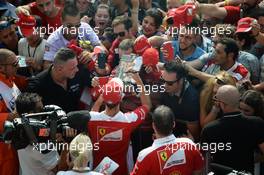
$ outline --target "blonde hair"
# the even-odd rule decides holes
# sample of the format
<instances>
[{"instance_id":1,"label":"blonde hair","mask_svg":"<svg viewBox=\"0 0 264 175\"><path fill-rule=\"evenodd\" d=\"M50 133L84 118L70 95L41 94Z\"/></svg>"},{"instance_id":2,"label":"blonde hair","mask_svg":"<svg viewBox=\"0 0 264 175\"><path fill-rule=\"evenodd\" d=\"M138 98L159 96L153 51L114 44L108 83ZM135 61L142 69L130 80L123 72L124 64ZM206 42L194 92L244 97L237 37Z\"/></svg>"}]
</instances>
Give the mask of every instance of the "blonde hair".
<instances>
[{"instance_id":1,"label":"blonde hair","mask_svg":"<svg viewBox=\"0 0 264 175\"><path fill-rule=\"evenodd\" d=\"M69 152L71 157L73 161L74 166L73 169L77 169L79 170L83 169L87 167L88 162L91 162L93 158L92 153L93 147L90 139L87 135L83 134L79 134L74 138L70 144L70 150Z\"/></svg>"},{"instance_id":2,"label":"blonde hair","mask_svg":"<svg viewBox=\"0 0 264 175\"><path fill-rule=\"evenodd\" d=\"M226 85L231 85L236 86L236 83L233 77L226 72L225 71L221 71L214 77L209 79L205 84L200 94L200 110L205 112L207 114L211 111L213 104L212 97L213 99L213 91L214 87L217 83L217 80L219 80L225 84Z\"/></svg>"}]
</instances>

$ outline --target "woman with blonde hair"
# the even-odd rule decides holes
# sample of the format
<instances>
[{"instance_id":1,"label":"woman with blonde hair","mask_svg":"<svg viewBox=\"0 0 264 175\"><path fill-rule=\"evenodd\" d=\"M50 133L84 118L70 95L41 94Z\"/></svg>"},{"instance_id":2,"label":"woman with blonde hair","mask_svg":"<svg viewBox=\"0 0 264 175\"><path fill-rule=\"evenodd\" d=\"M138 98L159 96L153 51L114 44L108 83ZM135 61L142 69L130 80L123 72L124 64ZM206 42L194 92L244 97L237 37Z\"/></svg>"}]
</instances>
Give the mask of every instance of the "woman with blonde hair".
<instances>
[{"instance_id":1,"label":"woman with blonde hair","mask_svg":"<svg viewBox=\"0 0 264 175\"><path fill-rule=\"evenodd\" d=\"M56 174L59 175L101 175L103 174L92 171L91 170L88 166L88 163L91 163L93 159L92 153L93 149L93 147L92 143L90 139L87 135L81 133L74 138L70 144L69 151L69 157L71 160L72 161L68 164L73 164L73 166L72 170L68 171L61 171Z\"/></svg>"},{"instance_id":2,"label":"woman with blonde hair","mask_svg":"<svg viewBox=\"0 0 264 175\"><path fill-rule=\"evenodd\" d=\"M219 87L223 86L224 85L231 85L236 86L236 84L234 78L226 72L225 71L221 71L223 72L219 72L215 77L209 79L205 84L200 94L200 124L202 128L207 124L212 121L216 119L220 113L220 109L217 104L214 103L213 97L216 93Z\"/></svg>"}]
</instances>

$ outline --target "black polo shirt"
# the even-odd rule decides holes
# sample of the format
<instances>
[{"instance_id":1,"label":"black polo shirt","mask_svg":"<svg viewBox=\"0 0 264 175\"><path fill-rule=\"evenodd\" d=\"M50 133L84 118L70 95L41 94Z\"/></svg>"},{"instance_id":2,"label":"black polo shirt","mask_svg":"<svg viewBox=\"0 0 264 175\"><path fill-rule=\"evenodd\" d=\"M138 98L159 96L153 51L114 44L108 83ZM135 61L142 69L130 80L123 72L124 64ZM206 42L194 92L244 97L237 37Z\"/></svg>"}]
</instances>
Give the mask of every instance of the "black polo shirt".
<instances>
[{"instance_id":1,"label":"black polo shirt","mask_svg":"<svg viewBox=\"0 0 264 175\"><path fill-rule=\"evenodd\" d=\"M201 134L201 143L202 149L206 148L206 144L210 145L213 159L213 162L227 166L239 171L245 170L250 172L254 174L254 151L258 146L259 144L264 143L264 120L253 116L249 117L243 117L239 111L234 113L226 113L223 117L208 124L203 130ZM216 174L220 174L222 172L216 172Z\"/></svg>"},{"instance_id":2,"label":"black polo shirt","mask_svg":"<svg viewBox=\"0 0 264 175\"><path fill-rule=\"evenodd\" d=\"M187 81L186 80L183 90L180 95L180 98L176 95L171 95L165 92L161 95L160 105L165 105L171 108L175 116L176 125L174 133L177 136L184 134L187 134L187 129L186 124L192 122L199 122L199 95L196 89Z\"/></svg>"},{"instance_id":3,"label":"black polo shirt","mask_svg":"<svg viewBox=\"0 0 264 175\"><path fill-rule=\"evenodd\" d=\"M64 111L68 112L76 110L78 110L81 93L84 87L89 86L90 88L91 84L91 80L90 73L87 69L82 66L78 66L79 70L73 79L68 79L67 87L67 91L62 87L54 82L51 76L51 71L52 65L49 69L45 70L37 75L36 77L32 78L29 80L28 91L38 93L42 98L44 105L52 105L52 104L60 106Z\"/></svg>"}]
</instances>

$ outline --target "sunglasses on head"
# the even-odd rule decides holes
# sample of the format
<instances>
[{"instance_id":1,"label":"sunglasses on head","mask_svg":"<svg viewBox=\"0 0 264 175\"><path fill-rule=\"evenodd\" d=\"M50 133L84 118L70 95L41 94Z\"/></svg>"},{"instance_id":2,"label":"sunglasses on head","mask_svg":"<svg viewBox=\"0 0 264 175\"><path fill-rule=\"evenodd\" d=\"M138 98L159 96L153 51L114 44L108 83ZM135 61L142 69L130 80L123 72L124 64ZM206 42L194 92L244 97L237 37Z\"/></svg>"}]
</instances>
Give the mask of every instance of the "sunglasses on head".
<instances>
[{"instance_id":1,"label":"sunglasses on head","mask_svg":"<svg viewBox=\"0 0 264 175\"><path fill-rule=\"evenodd\" d=\"M172 81L167 81L165 80L161 77L160 79L163 84L167 84L167 85L171 86L175 83L179 81L179 79Z\"/></svg>"},{"instance_id":2,"label":"sunglasses on head","mask_svg":"<svg viewBox=\"0 0 264 175\"><path fill-rule=\"evenodd\" d=\"M115 38L118 36L123 37L125 36L125 32L120 32L118 33L113 33Z\"/></svg>"}]
</instances>

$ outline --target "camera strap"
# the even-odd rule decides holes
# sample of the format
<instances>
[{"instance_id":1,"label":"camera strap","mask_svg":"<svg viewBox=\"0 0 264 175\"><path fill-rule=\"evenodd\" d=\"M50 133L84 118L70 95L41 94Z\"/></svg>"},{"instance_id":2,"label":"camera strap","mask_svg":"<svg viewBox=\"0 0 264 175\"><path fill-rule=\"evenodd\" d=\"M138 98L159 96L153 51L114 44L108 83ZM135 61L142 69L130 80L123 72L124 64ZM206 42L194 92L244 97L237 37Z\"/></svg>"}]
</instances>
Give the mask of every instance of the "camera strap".
<instances>
[{"instance_id":1,"label":"camera strap","mask_svg":"<svg viewBox=\"0 0 264 175\"><path fill-rule=\"evenodd\" d=\"M50 133L51 141L54 142L56 141L57 125L57 121L53 120L50 122Z\"/></svg>"}]
</instances>

